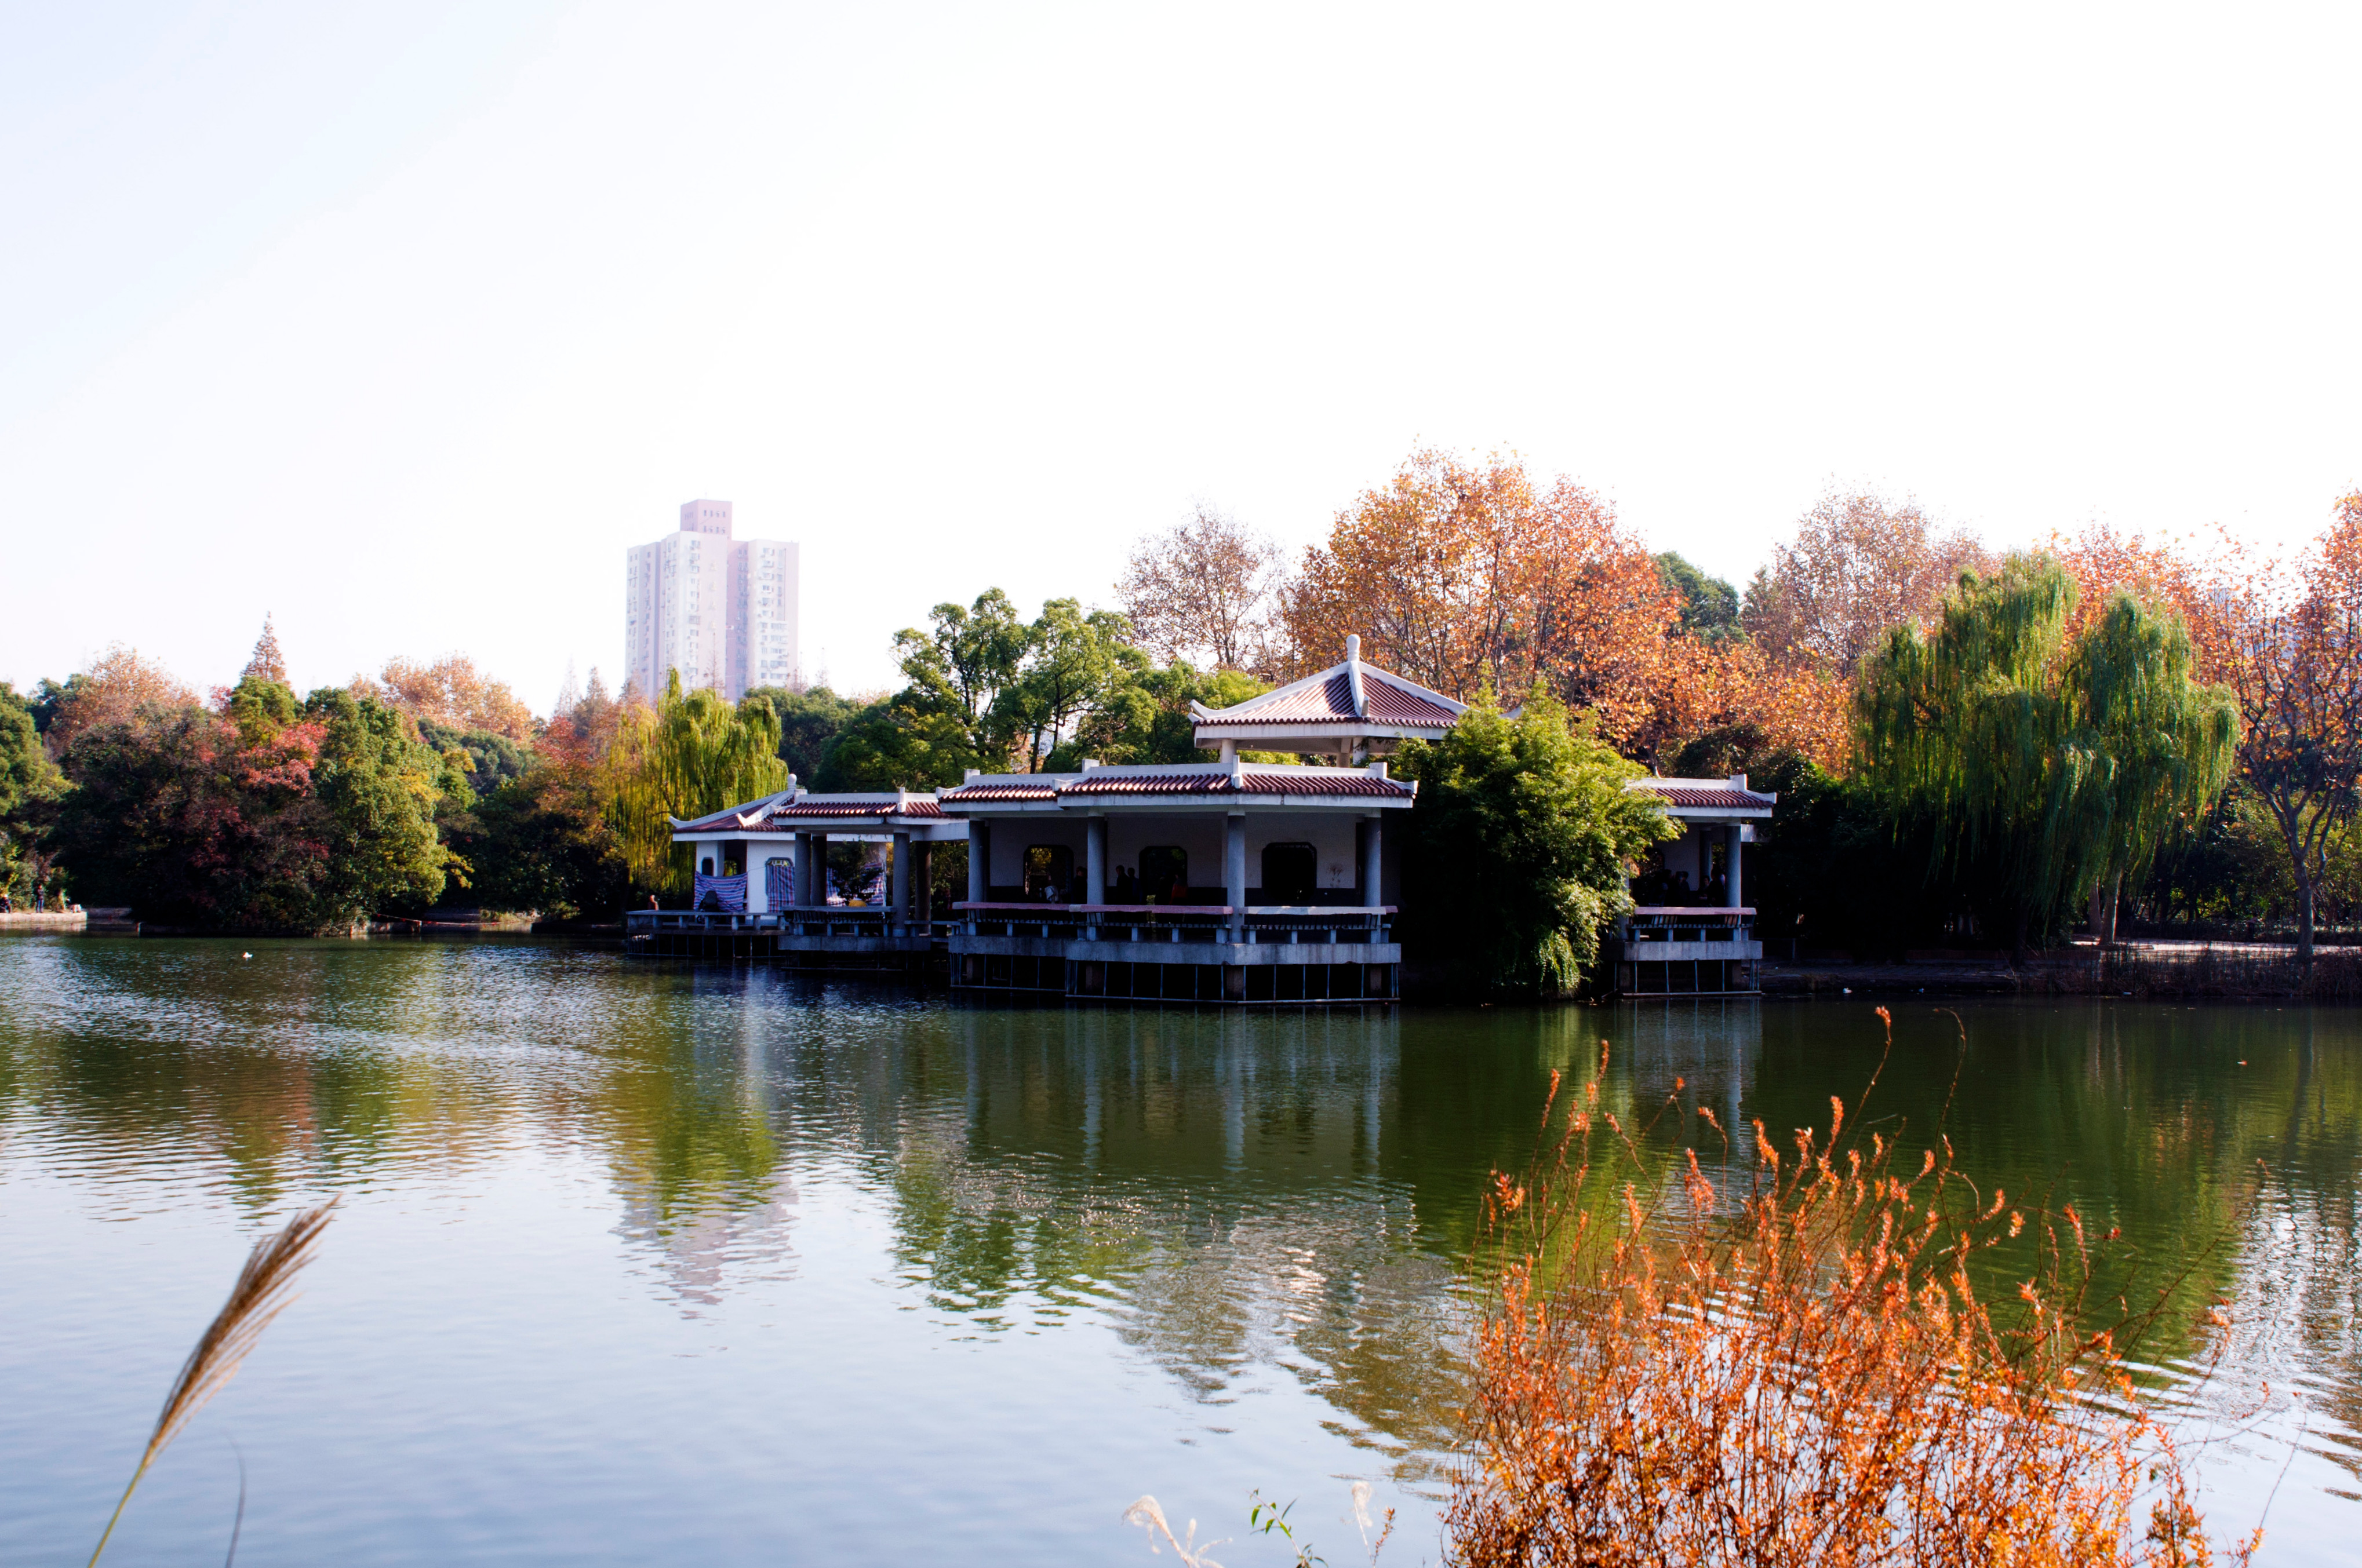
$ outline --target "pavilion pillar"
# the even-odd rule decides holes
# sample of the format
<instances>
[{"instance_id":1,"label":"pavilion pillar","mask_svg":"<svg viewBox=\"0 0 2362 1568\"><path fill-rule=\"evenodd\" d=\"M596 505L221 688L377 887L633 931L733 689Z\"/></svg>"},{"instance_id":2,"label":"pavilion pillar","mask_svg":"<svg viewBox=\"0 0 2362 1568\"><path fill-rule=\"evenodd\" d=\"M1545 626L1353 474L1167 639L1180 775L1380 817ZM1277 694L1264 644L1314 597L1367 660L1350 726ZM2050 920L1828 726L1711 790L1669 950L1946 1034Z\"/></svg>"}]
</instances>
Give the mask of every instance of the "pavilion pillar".
<instances>
[{"instance_id":1,"label":"pavilion pillar","mask_svg":"<svg viewBox=\"0 0 2362 1568\"><path fill-rule=\"evenodd\" d=\"M1364 903L1372 907L1383 904L1382 817L1374 812L1364 819L1362 877Z\"/></svg>"},{"instance_id":2,"label":"pavilion pillar","mask_svg":"<svg viewBox=\"0 0 2362 1568\"><path fill-rule=\"evenodd\" d=\"M913 846L915 856L914 872L916 880L915 897L916 917L922 929L931 931L932 913L932 840L916 842Z\"/></svg>"},{"instance_id":3,"label":"pavilion pillar","mask_svg":"<svg viewBox=\"0 0 2362 1568\"><path fill-rule=\"evenodd\" d=\"M1082 902L1096 905L1107 902L1108 822L1106 817L1095 815L1086 818L1087 872Z\"/></svg>"},{"instance_id":4,"label":"pavilion pillar","mask_svg":"<svg viewBox=\"0 0 2362 1568\"><path fill-rule=\"evenodd\" d=\"M971 819L968 828L968 903L978 904L988 902L989 895L990 826L987 821Z\"/></svg>"},{"instance_id":5,"label":"pavilion pillar","mask_svg":"<svg viewBox=\"0 0 2362 1568\"><path fill-rule=\"evenodd\" d=\"M1246 844L1245 817L1243 813L1232 813L1226 817L1225 862L1225 902L1230 907L1229 927L1232 941L1243 940L1244 909L1246 892Z\"/></svg>"},{"instance_id":6,"label":"pavilion pillar","mask_svg":"<svg viewBox=\"0 0 2362 1568\"><path fill-rule=\"evenodd\" d=\"M1727 869L1726 905L1733 909L1743 905L1741 880L1743 826L1733 822L1726 829L1726 848Z\"/></svg>"},{"instance_id":7,"label":"pavilion pillar","mask_svg":"<svg viewBox=\"0 0 2362 1568\"><path fill-rule=\"evenodd\" d=\"M800 905L812 905L825 903L826 887L824 863L826 834L806 833L798 836L798 901Z\"/></svg>"},{"instance_id":8,"label":"pavilion pillar","mask_svg":"<svg viewBox=\"0 0 2362 1568\"><path fill-rule=\"evenodd\" d=\"M887 921L889 935L905 928L910 916L911 887L911 835L906 830L892 834L889 905Z\"/></svg>"},{"instance_id":9,"label":"pavilion pillar","mask_svg":"<svg viewBox=\"0 0 2362 1568\"><path fill-rule=\"evenodd\" d=\"M754 857L766 852L769 846L750 841L745 846L744 865L746 876L745 909L750 916L767 913L768 908L767 891L767 860L757 862Z\"/></svg>"}]
</instances>

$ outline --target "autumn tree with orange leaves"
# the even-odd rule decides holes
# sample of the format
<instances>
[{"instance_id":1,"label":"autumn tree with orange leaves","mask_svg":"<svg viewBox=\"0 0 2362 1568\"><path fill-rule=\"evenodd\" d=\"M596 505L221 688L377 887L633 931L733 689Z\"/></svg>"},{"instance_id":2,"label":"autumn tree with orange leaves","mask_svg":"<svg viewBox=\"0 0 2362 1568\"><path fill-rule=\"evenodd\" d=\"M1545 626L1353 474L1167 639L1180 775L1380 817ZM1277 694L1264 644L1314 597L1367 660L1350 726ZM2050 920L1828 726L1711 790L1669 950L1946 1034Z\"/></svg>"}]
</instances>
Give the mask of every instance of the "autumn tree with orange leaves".
<instances>
[{"instance_id":1,"label":"autumn tree with orange leaves","mask_svg":"<svg viewBox=\"0 0 2362 1568\"><path fill-rule=\"evenodd\" d=\"M2362 491L2339 500L2330 528L2293 562L2257 560L2227 540L2192 597L2194 641L2211 652L2237 702L2242 724L2238 775L2279 828L2295 874L2299 961L2309 976L2314 948L2316 901L2331 840L2362 806Z\"/></svg>"},{"instance_id":2,"label":"autumn tree with orange leaves","mask_svg":"<svg viewBox=\"0 0 2362 1568\"><path fill-rule=\"evenodd\" d=\"M1964 530L1941 531L1914 499L1893 504L1873 492L1847 493L1832 488L1800 519L1794 539L1774 547L1771 563L1758 573L1749 587L1742 622L1769 657L1781 663L1820 663L1849 675L1888 630L1911 619L1927 617L1963 567L1988 570L1993 563L1974 536Z\"/></svg>"},{"instance_id":3,"label":"autumn tree with orange leaves","mask_svg":"<svg viewBox=\"0 0 2362 1568\"><path fill-rule=\"evenodd\" d=\"M1472 699L1481 688L1514 695L1541 678L1568 707L1593 710L1603 736L1623 744L1646 727L1669 633L1683 606L1642 544L1621 527L1608 503L1563 476L1543 490L1517 458L1496 454L1479 463L1429 448L1413 454L1386 485L1366 491L1336 518L1328 543L1308 549L1282 596L1280 617L1299 674L1334 661L1349 634L1361 634L1364 657L1458 699Z\"/></svg>"},{"instance_id":4,"label":"autumn tree with orange leaves","mask_svg":"<svg viewBox=\"0 0 2362 1568\"><path fill-rule=\"evenodd\" d=\"M378 680L357 675L350 688L357 697L369 697L411 717L457 729L484 731L519 741L531 741L535 732L535 716L506 685L478 671L469 658L454 654L430 664L401 657L389 660Z\"/></svg>"}]
</instances>

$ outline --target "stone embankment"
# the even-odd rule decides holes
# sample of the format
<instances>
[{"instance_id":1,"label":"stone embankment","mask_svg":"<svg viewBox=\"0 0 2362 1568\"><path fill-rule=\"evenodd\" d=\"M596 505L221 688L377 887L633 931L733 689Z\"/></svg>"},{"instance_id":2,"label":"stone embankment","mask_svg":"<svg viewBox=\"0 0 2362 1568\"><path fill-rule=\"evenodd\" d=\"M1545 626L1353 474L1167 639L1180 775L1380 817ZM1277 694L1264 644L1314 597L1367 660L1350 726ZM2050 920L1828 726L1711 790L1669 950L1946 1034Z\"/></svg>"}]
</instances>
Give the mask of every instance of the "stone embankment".
<instances>
[{"instance_id":1,"label":"stone embankment","mask_svg":"<svg viewBox=\"0 0 2362 1568\"><path fill-rule=\"evenodd\" d=\"M81 932L86 929L89 918L86 912L79 910L69 912L12 911L0 914L0 934L65 932Z\"/></svg>"}]
</instances>

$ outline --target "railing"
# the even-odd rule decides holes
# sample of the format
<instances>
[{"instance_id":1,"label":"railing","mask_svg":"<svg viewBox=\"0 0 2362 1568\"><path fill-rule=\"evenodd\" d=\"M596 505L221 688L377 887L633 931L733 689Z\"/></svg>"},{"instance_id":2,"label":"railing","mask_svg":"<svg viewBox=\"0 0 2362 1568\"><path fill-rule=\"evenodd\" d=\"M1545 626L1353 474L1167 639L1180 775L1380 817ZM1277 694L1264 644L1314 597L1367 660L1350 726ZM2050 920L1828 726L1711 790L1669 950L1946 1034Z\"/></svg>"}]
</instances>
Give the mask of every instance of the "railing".
<instances>
[{"instance_id":1,"label":"railing","mask_svg":"<svg viewBox=\"0 0 2362 1568\"><path fill-rule=\"evenodd\" d=\"M663 932L715 933L778 930L779 918L774 915L709 911L626 910L624 922L627 936Z\"/></svg>"},{"instance_id":2,"label":"railing","mask_svg":"<svg viewBox=\"0 0 2362 1568\"><path fill-rule=\"evenodd\" d=\"M803 936L865 936L884 938L889 933L889 910L884 905L827 905L789 906L758 914L705 911L626 910L624 921L626 935L758 933L789 934ZM900 933L906 936L942 936L957 927L958 921L906 919L895 924Z\"/></svg>"},{"instance_id":3,"label":"railing","mask_svg":"<svg viewBox=\"0 0 2362 1568\"><path fill-rule=\"evenodd\" d=\"M1624 923L1624 939L1629 943L1663 942L1740 942L1751 940L1751 923L1755 911L1751 906L1643 906L1634 909Z\"/></svg>"},{"instance_id":4,"label":"railing","mask_svg":"<svg viewBox=\"0 0 2362 1568\"><path fill-rule=\"evenodd\" d=\"M1281 944L1382 943L1390 940L1390 920L1397 906L1287 906L1056 905L996 902L963 902L955 905L969 934L1110 942L1170 944L1240 941ZM1240 936L1231 938L1235 916Z\"/></svg>"}]
</instances>

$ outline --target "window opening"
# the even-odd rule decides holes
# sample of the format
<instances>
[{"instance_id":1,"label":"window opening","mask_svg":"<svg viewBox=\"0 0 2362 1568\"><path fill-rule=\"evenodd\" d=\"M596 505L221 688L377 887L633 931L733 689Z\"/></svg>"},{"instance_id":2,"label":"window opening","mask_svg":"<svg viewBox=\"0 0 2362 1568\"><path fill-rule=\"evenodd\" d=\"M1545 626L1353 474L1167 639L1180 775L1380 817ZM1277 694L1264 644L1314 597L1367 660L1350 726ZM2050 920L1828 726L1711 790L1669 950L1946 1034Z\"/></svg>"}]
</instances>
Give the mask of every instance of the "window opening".
<instances>
[{"instance_id":1,"label":"window opening","mask_svg":"<svg viewBox=\"0 0 2362 1568\"><path fill-rule=\"evenodd\" d=\"M1271 843L1263 850L1261 892L1263 902L1267 905L1297 905L1312 904L1317 882L1318 857L1313 844L1300 843Z\"/></svg>"},{"instance_id":2,"label":"window opening","mask_svg":"<svg viewBox=\"0 0 2362 1568\"><path fill-rule=\"evenodd\" d=\"M1069 903L1076 901L1073 893L1073 850L1063 845L1032 845L1024 852L1023 898L1028 902Z\"/></svg>"},{"instance_id":3,"label":"window opening","mask_svg":"<svg viewBox=\"0 0 2362 1568\"><path fill-rule=\"evenodd\" d=\"M1184 849L1172 846L1154 846L1141 850L1139 878L1144 900L1151 898L1161 904L1187 902L1189 889L1187 854Z\"/></svg>"}]
</instances>

